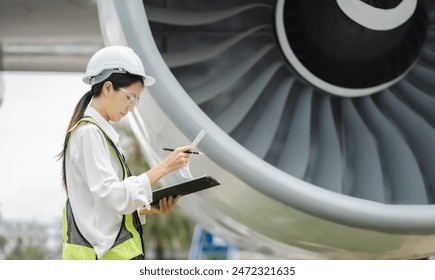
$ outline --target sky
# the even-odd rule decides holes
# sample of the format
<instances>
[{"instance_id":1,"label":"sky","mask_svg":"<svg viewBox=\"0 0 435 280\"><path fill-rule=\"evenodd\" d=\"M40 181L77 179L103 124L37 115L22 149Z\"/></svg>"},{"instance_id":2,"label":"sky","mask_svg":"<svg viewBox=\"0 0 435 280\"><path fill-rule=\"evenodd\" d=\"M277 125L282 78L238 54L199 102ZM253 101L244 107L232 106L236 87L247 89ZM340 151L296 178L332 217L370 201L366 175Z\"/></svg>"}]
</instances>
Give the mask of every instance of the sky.
<instances>
[{"instance_id":1,"label":"sky","mask_svg":"<svg viewBox=\"0 0 435 280\"><path fill-rule=\"evenodd\" d=\"M43 223L51 223L61 218L65 197L61 181L61 163L56 157L62 148L65 132L75 106L83 94L89 90L89 86L81 81L82 73L21 72L0 72L3 77L3 102L0 106L0 212L3 219L23 221L35 221Z\"/></svg>"}]
</instances>

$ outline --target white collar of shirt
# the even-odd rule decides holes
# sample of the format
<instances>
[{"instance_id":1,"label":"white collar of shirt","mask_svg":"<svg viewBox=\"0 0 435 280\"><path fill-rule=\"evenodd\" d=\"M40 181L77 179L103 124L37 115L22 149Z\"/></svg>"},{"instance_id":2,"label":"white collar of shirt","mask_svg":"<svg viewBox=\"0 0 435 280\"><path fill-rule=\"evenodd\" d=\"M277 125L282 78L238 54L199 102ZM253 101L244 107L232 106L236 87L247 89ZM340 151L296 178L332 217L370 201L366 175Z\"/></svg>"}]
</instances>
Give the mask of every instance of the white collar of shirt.
<instances>
[{"instance_id":1,"label":"white collar of shirt","mask_svg":"<svg viewBox=\"0 0 435 280\"><path fill-rule=\"evenodd\" d=\"M120 136L110 124L108 121L106 121L96 109L90 106L88 106L84 113L85 117L86 115L92 117L103 129L115 145L119 147L119 142Z\"/></svg>"}]
</instances>

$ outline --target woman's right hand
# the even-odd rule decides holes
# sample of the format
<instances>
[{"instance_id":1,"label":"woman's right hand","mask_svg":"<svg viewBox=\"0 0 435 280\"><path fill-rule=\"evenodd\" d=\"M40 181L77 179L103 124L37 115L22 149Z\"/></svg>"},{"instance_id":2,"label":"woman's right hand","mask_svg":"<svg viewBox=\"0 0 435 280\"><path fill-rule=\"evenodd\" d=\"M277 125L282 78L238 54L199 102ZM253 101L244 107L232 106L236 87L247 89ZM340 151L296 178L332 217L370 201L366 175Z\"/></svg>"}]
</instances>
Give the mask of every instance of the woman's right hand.
<instances>
[{"instance_id":1,"label":"woman's right hand","mask_svg":"<svg viewBox=\"0 0 435 280\"><path fill-rule=\"evenodd\" d=\"M173 151L157 166L152 168L146 172L150 180L151 185L155 183L160 179L170 173L186 166L188 163L191 154L185 152L192 150L192 146L185 146L177 148Z\"/></svg>"},{"instance_id":2,"label":"woman's right hand","mask_svg":"<svg viewBox=\"0 0 435 280\"><path fill-rule=\"evenodd\" d=\"M168 173L170 173L186 166L191 155L191 154L185 152L192 150L192 146L182 146L184 147L179 147L177 148L173 151L163 160L162 164L163 164L167 167L168 171Z\"/></svg>"}]
</instances>

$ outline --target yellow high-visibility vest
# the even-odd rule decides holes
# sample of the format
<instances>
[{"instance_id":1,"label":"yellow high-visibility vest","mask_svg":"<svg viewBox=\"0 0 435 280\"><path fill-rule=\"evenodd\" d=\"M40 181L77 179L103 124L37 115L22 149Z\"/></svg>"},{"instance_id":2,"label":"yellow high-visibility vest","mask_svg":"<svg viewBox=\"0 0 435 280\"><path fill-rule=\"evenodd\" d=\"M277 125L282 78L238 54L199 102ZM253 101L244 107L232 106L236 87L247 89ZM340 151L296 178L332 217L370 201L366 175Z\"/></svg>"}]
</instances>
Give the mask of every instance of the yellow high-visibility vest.
<instances>
[{"instance_id":1,"label":"yellow high-visibility vest","mask_svg":"<svg viewBox=\"0 0 435 280\"><path fill-rule=\"evenodd\" d=\"M142 228L137 210L130 214L124 215L118 235L113 245L110 249L101 259L106 260L118 260L141 259L144 255L144 249L142 235ZM97 259L95 251L92 246L80 232L76 224L69 199L67 199L63 214L63 260L93 260ZM65 139L64 152L64 165L65 163L65 154L67 146L71 133L80 125L86 123L91 123L97 126L102 132L113 151L117 156L123 169L123 179L132 176L123 156L119 151L116 146L101 126L91 117L82 117L73 128L68 131Z\"/></svg>"}]
</instances>

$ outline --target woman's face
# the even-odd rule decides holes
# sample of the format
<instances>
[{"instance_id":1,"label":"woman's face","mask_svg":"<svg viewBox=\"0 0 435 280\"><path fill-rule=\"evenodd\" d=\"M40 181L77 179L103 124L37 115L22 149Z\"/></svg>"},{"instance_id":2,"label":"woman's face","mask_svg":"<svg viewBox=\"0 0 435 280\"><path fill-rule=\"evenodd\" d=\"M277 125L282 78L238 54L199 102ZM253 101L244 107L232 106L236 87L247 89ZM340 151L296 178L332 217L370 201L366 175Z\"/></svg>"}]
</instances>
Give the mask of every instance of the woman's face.
<instances>
[{"instance_id":1,"label":"woman's face","mask_svg":"<svg viewBox=\"0 0 435 280\"><path fill-rule=\"evenodd\" d=\"M113 88L113 84L110 88L110 96L109 100L108 105L106 109L107 116L110 121L117 122L123 117L127 115L129 112L133 111L136 105L139 100L142 89L142 83L138 81L134 83L129 86L123 87L116 90Z\"/></svg>"}]
</instances>

